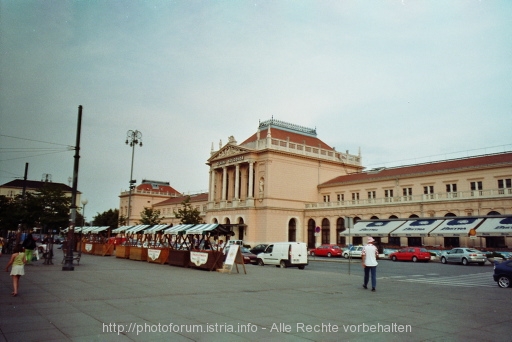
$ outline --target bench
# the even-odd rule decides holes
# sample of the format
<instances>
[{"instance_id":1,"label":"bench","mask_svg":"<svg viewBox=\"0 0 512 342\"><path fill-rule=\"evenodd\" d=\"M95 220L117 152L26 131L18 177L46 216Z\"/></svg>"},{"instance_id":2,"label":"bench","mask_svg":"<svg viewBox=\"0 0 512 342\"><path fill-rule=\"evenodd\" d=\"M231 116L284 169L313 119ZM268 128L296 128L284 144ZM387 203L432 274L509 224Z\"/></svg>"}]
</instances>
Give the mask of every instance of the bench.
<instances>
[{"instance_id":1,"label":"bench","mask_svg":"<svg viewBox=\"0 0 512 342\"><path fill-rule=\"evenodd\" d=\"M77 262L77 264L78 266L80 261L81 255L81 251L75 253L73 253L73 257L72 260ZM61 264L64 264L66 260L66 257L67 251L63 250L63 258Z\"/></svg>"}]
</instances>

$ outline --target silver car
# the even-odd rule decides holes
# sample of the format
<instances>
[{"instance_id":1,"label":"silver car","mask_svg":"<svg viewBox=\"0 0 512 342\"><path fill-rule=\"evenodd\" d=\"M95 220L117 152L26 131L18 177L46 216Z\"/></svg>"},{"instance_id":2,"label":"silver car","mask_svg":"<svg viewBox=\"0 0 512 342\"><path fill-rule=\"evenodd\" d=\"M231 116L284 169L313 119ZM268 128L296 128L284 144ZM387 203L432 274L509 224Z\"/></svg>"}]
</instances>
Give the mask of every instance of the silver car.
<instances>
[{"instance_id":1,"label":"silver car","mask_svg":"<svg viewBox=\"0 0 512 342\"><path fill-rule=\"evenodd\" d=\"M454 248L454 249L441 253L441 261L444 265L449 262L458 263L462 263L463 265L467 265L471 263L477 263L480 265L484 265L487 259L486 254L478 250L469 248Z\"/></svg>"},{"instance_id":2,"label":"silver car","mask_svg":"<svg viewBox=\"0 0 512 342\"><path fill-rule=\"evenodd\" d=\"M344 250L343 255L344 258L348 259L350 255L351 258L361 258L362 256L363 246L352 246L349 252L349 250Z\"/></svg>"}]
</instances>

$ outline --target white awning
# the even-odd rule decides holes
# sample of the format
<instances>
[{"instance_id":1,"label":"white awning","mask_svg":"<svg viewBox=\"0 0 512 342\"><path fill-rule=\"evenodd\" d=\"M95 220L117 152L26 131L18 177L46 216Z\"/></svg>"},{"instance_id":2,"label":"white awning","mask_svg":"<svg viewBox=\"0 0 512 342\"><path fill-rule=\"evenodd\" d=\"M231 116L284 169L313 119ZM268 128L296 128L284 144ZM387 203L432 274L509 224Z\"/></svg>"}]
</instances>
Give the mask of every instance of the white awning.
<instances>
[{"instance_id":1,"label":"white awning","mask_svg":"<svg viewBox=\"0 0 512 342\"><path fill-rule=\"evenodd\" d=\"M512 215L511 217L487 218L485 220L476 230L477 236L483 236L481 237L490 236L512 236Z\"/></svg>"},{"instance_id":2,"label":"white awning","mask_svg":"<svg viewBox=\"0 0 512 342\"><path fill-rule=\"evenodd\" d=\"M452 219L445 219L442 224L429 233L430 236L459 237L460 236L468 236L470 230L477 227L483 220L483 218L454 218Z\"/></svg>"},{"instance_id":3,"label":"white awning","mask_svg":"<svg viewBox=\"0 0 512 342\"><path fill-rule=\"evenodd\" d=\"M176 235L184 233L187 229L188 229L195 225L193 224L183 224L179 225L172 227L169 228L164 231L164 234L167 234Z\"/></svg>"},{"instance_id":4,"label":"white awning","mask_svg":"<svg viewBox=\"0 0 512 342\"><path fill-rule=\"evenodd\" d=\"M153 234L158 232L170 226L167 224L162 224L160 225L155 225L152 227L144 231L144 234Z\"/></svg>"},{"instance_id":5,"label":"white awning","mask_svg":"<svg viewBox=\"0 0 512 342\"><path fill-rule=\"evenodd\" d=\"M98 226L100 227L95 227L95 229L91 230L90 233L94 234L98 234L98 233L106 230L110 228L110 226Z\"/></svg>"},{"instance_id":6,"label":"white awning","mask_svg":"<svg viewBox=\"0 0 512 342\"><path fill-rule=\"evenodd\" d=\"M151 225L138 225L133 227L132 227L125 231L125 234L131 234L138 233L145 229L149 227Z\"/></svg>"},{"instance_id":7,"label":"white awning","mask_svg":"<svg viewBox=\"0 0 512 342\"><path fill-rule=\"evenodd\" d=\"M113 230L112 229L112 233L116 233L115 234L124 232L128 229L134 226L122 226L117 228Z\"/></svg>"},{"instance_id":8,"label":"white awning","mask_svg":"<svg viewBox=\"0 0 512 342\"><path fill-rule=\"evenodd\" d=\"M350 235L355 236L363 236L382 237L386 237L393 231L402 225L407 221L404 220L373 220L369 221L358 221L352 229L347 229L340 234L346 236Z\"/></svg>"},{"instance_id":9,"label":"white awning","mask_svg":"<svg viewBox=\"0 0 512 342\"><path fill-rule=\"evenodd\" d=\"M186 234L203 234L205 233L213 230L219 226L219 224L199 224L191 228L186 231Z\"/></svg>"},{"instance_id":10,"label":"white awning","mask_svg":"<svg viewBox=\"0 0 512 342\"><path fill-rule=\"evenodd\" d=\"M445 220L422 218L424 219L420 219L408 220L406 223L390 233L390 236L395 237L427 237L429 233L441 224Z\"/></svg>"}]
</instances>

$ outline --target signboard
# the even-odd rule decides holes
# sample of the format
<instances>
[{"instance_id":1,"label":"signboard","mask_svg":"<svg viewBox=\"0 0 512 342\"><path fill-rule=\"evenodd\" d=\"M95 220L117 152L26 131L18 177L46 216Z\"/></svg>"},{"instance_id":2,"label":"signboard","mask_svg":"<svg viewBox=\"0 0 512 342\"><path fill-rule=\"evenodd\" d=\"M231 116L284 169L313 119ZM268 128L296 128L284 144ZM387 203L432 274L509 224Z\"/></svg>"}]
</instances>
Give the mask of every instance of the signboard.
<instances>
[{"instance_id":1,"label":"signboard","mask_svg":"<svg viewBox=\"0 0 512 342\"><path fill-rule=\"evenodd\" d=\"M230 273L234 264L236 267L237 273L239 273L238 266L240 263L243 267L245 275L246 273L246 268L245 270L244 260L240 250L239 245L234 244L229 246L228 245L229 250L224 263L224 268L229 270Z\"/></svg>"},{"instance_id":2,"label":"signboard","mask_svg":"<svg viewBox=\"0 0 512 342\"><path fill-rule=\"evenodd\" d=\"M90 253L92 251L93 247L93 245L89 243L86 243L85 246L85 250Z\"/></svg>"},{"instance_id":3,"label":"signboard","mask_svg":"<svg viewBox=\"0 0 512 342\"><path fill-rule=\"evenodd\" d=\"M226 259L224 263L231 266L234 264L236 256L239 251L239 245L232 244L234 245L230 245L228 253Z\"/></svg>"},{"instance_id":4,"label":"signboard","mask_svg":"<svg viewBox=\"0 0 512 342\"><path fill-rule=\"evenodd\" d=\"M196 266L200 266L201 265L206 264L206 263L208 259L208 253L201 252L197 252L191 251L190 254L190 261L196 265Z\"/></svg>"},{"instance_id":5,"label":"signboard","mask_svg":"<svg viewBox=\"0 0 512 342\"><path fill-rule=\"evenodd\" d=\"M160 249L148 249L148 258L149 258L154 261L155 260L159 258L161 251Z\"/></svg>"}]
</instances>

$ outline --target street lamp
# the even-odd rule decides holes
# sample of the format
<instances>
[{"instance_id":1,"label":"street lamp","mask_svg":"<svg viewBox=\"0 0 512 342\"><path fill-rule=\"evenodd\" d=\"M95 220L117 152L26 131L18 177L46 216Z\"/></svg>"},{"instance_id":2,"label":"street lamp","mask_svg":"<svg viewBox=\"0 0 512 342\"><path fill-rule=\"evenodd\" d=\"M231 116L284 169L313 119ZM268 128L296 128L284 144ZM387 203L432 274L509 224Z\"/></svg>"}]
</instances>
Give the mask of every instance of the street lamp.
<instances>
[{"instance_id":1,"label":"street lamp","mask_svg":"<svg viewBox=\"0 0 512 342\"><path fill-rule=\"evenodd\" d=\"M83 207L83 211L82 215L83 217L82 226L82 230L85 225L86 220L85 219L85 207L87 203L88 205L88 200L86 199L82 199L81 202Z\"/></svg>"},{"instance_id":2,"label":"street lamp","mask_svg":"<svg viewBox=\"0 0 512 342\"><path fill-rule=\"evenodd\" d=\"M139 144L140 147L142 147L142 133L137 130L128 130L125 144L130 146L132 148L131 171L130 175L129 188L129 198L127 216L127 220L126 224L129 225L130 218L131 212L131 198L132 192L135 187L136 180L133 180L133 170L134 154L135 146Z\"/></svg>"},{"instance_id":3,"label":"street lamp","mask_svg":"<svg viewBox=\"0 0 512 342\"><path fill-rule=\"evenodd\" d=\"M86 220L85 219L85 207L87 203L88 205L88 201L87 199L83 199L82 198L81 203L83 207L82 218L82 226L80 232L80 243L79 245L80 249L80 253L82 250L82 234L85 224Z\"/></svg>"}]
</instances>

